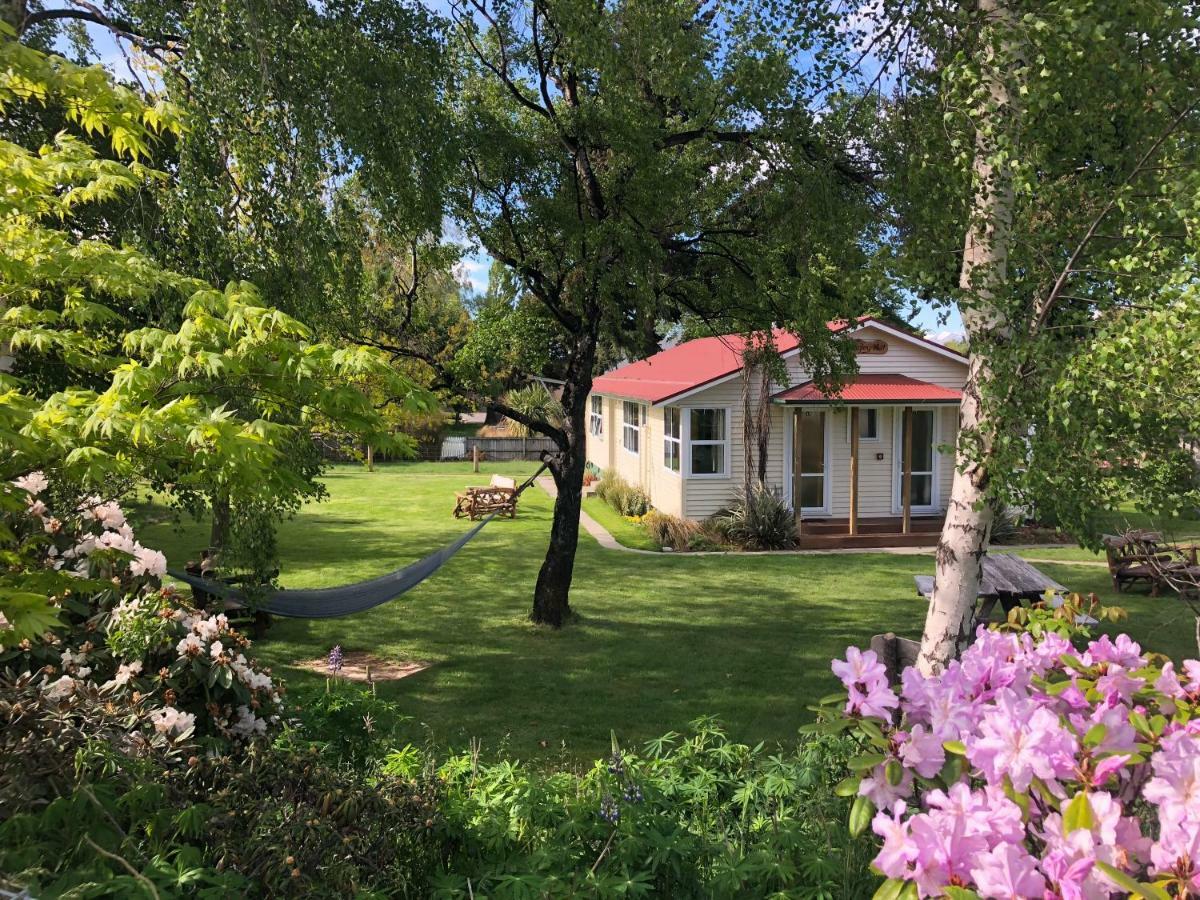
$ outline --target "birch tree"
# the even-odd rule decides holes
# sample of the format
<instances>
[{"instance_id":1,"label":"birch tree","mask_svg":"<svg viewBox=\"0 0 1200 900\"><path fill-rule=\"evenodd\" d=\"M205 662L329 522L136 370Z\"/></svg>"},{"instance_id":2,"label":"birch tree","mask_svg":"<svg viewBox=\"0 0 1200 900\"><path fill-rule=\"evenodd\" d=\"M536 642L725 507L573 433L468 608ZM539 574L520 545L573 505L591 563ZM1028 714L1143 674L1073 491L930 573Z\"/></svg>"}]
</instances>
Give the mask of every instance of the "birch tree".
<instances>
[{"instance_id":1,"label":"birch tree","mask_svg":"<svg viewBox=\"0 0 1200 900\"><path fill-rule=\"evenodd\" d=\"M1194 274L1200 77L1195 10L1191 5L1149 0L1032 3L1021 0L977 0L965 6L938 3L890 8L884 25L901 34L908 53L894 60L900 75L889 109L889 144L880 150L891 173L898 237L897 270L920 294L958 302L970 345L952 492L936 559L936 579L918 662L923 671L937 671L966 644L994 510L1001 504L1055 506L1086 542L1094 508L1114 498L1091 496L1078 471L1037 466L1070 451L1073 394L1061 387L1088 370L1072 363L1093 353L1101 332L1121 316L1162 308ZM1121 453L1119 431L1088 445L1082 464L1094 471L1113 471L1112 460ZM1127 499L1157 499L1136 467L1123 466Z\"/></svg>"}]
</instances>

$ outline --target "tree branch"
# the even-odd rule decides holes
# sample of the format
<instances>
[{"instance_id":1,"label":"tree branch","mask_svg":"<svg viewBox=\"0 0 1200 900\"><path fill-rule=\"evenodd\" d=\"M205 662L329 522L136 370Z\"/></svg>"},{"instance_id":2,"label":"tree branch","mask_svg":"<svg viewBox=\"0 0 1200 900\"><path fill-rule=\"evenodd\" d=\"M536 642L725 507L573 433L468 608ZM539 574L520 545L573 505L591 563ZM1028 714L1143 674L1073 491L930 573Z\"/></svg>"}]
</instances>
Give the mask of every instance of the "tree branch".
<instances>
[{"instance_id":1,"label":"tree branch","mask_svg":"<svg viewBox=\"0 0 1200 900\"><path fill-rule=\"evenodd\" d=\"M488 410L497 412L512 420L517 422L536 432L553 440L561 450L566 451L569 444L566 432L542 420L530 416L498 400L489 400L487 404Z\"/></svg>"}]
</instances>

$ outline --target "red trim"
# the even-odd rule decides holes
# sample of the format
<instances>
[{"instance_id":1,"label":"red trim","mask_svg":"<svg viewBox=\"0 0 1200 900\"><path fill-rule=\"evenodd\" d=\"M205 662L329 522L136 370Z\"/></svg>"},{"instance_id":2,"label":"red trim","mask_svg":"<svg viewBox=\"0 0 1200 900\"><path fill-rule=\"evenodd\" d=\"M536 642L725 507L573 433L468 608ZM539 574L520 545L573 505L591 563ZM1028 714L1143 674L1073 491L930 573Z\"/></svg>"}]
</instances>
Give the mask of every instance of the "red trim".
<instances>
[{"instance_id":1,"label":"red trim","mask_svg":"<svg viewBox=\"0 0 1200 900\"><path fill-rule=\"evenodd\" d=\"M828 395L811 380L774 394L771 399L775 402L801 404L852 403L958 403L961 399L961 391L944 387L897 374L870 374L859 376L847 382L836 395Z\"/></svg>"}]
</instances>

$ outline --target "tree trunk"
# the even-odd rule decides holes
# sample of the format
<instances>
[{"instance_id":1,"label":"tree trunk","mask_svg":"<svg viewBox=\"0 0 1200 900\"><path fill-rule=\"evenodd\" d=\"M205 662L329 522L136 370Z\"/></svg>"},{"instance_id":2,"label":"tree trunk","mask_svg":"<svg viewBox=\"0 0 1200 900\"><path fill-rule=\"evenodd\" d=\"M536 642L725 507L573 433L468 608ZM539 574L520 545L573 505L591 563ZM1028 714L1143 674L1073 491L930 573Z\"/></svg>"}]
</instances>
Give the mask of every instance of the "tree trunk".
<instances>
[{"instance_id":1,"label":"tree trunk","mask_svg":"<svg viewBox=\"0 0 1200 900\"><path fill-rule=\"evenodd\" d=\"M209 546L214 554L218 554L228 545L231 522L231 508L229 496L225 494L217 494L212 497L211 501L212 513Z\"/></svg>"},{"instance_id":2,"label":"tree trunk","mask_svg":"<svg viewBox=\"0 0 1200 900\"><path fill-rule=\"evenodd\" d=\"M1006 276L1013 203L1012 181L1007 172L993 165L997 136L1008 132L1018 111L1012 106L1004 78L995 68L991 41L997 24L1008 25L1012 17L1003 0L977 0L977 7L986 20L981 43L990 96L985 108L978 111L974 164L975 190L972 212L965 239L960 286L971 300L962 305L961 316L969 339L970 363L961 403L955 473L945 522L936 553L934 586L922 639L918 667L924 674L937 673L969 643L972 620L993 518L993 509L986 499L990 457L997 425L981 402L981 392L992 377L987 347L1008 338L1008 325L995 300ZM1007 46L1003 47L1006 61L1012 57Z\"/></svg>"},{"instance_id":3,"label":"tree trunk","mask_svg":"<svg viewBox=\"0 0 1200 900\"><path fill-rule=\"evenodd\" d=\"M596 352L598 315L593 315L582 334L578 335L566 376L560 402L565 414L561 429L564 439L548 460L557 490L548 549L536 582L531 621L559 629L571 615L569 596L577 547L586 457L586 420L588 396L592 385L592 373Z\"/></svg>"}]
</instances>

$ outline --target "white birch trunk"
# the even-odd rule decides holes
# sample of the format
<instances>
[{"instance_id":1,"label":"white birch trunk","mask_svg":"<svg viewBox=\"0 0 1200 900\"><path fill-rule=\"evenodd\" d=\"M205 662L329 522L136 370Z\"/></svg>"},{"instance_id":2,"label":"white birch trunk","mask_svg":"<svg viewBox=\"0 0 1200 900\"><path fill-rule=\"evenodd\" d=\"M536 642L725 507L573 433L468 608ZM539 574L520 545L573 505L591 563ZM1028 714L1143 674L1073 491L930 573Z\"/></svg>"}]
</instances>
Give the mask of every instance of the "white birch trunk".
<instances>
[{"instance_id":1,"label":"white birch trunk","mask_svg":"<svg viewBox=\"0 0 1200 900\"><path fill-rule=\"evenodd\" d=\"M938 672L969 643L972 620L993 518L993 508L985 501L995 426L981 402L980 391L992 376L985 341L1004 340L1009 326L994 300L1005 279L1014 193L1010 177L992 165L996 134L1008 131L1007 118L1016 115L1003 79L993 67L993 54L985 41L989 99L978 115L974 164L975 188L971 220L966 234L959 286L974 299L960 310L969 342L970 365L961 403L955 473L945 522L936 553L935 580L917 663L919 670L926 674ZM1003 0L977 0L977 8L992 24L1010 17Z\"/></svg>"}]
</instances>

